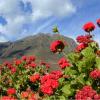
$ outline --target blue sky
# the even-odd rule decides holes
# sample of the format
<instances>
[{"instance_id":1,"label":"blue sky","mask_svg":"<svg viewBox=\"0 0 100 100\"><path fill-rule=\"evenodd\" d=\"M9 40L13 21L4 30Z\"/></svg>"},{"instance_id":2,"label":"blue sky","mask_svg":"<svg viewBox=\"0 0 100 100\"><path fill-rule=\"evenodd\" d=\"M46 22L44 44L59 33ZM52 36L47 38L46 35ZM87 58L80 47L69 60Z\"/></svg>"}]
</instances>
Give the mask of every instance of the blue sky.
<instances>
[{"instance_id":1,"label":"blue sky","mask_svg":"<svg viewBox=\"0 0 100 100\"><path fill-rule=\"evenodd\" d=\"M74 40L77 36L85 33L82 29L82 27L86 22L91 21L95 23L96 24L96 21L99 17L100 19L100 0L0 0L0 42L13 41L32 35L36 34L40 32L48 33L52 33L52 29L54 25L58 26L59 29L61 33L62 34L64 35L73 38ZM100 27L99 29L96 25L96 28L93 34L96 34L95 35L94 39L100 43Z\"/></svg>"}]
</instances>

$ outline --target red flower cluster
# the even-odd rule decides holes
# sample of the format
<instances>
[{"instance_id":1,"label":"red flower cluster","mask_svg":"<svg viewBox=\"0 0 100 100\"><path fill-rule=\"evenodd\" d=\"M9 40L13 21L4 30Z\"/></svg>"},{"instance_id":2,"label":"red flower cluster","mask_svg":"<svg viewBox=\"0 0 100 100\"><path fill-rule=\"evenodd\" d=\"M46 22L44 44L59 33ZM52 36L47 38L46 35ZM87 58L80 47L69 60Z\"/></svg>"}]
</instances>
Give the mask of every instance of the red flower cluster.
<instances>
[{"instance_id":1,"label":"red flower cluster","mask_svg":"<svg viewBox=\"0 0 100 100\"><path fill-rule=\"evenodd\" d=\"M46 68L50 68L50 64L46 62L42 61L41 60L40 65L42 65L46 67Z\"/></svg>"},{"instance_id":2,"label":"red flower cluster","mask_svg":"<svg viewBox=\"0 0 100 100\"><path fill-rule=\"evenodd\" d=\"M11 69L11 73L13 74L18 70L14 67L12 68Z\"/></svg>"},{"instance_id":3,"label":"red flower cluster","mask_svg":"<svg viewBox=\"0 0 100 100\"><path fill-rule=\"evenodd\" d=\"M28 90L30 91L27 90L26 91L22 91L21 94L21 98L24 100L37 100L34 93L33 94L32 90Z\"/></svg>"},{"instance_id":4,"label":"red flower cluster","mask_svg":"<svg viewBox=\"0 0 100 100\"><path fill-rule=\"evenodd\" d=\"M37 66L34 62L31 62L31 63L27 65L33 68L35 68Z\"/></svg>"},{"instance_id":5,"label":"red flower cluster","mask_svg":"<svg viewBox=\"0 0 100 100\"><path fill-rule=\"evenodd\" d=\"M16 98L8 96L4 96L0 98L0 100L18 100Z\"/></svg>"},{"instance_id":6,"label":"red flower cluster","mask_svg":"<svg viewBox=\"0 0 100 100\"><path fill-rule=\"evenodd\" d=\"M30 67L34 68L38 65L34 62L36 59L36 57L34 56L22 56L21 60L22 58L22 62L23 60L26 64L25 66L26 68Z\"/></svg>"},{"instance_id":7,"label":"red flower cluster","mask_svg":"<svg viewBox=\"0 0 100 100\"><path fill-rule=\"evenodd\" d=\"M21 94L21 99L24 100L37 100L36 97L36 96L33 91L29 88L27 88L26 91L22 91Z\"/></svg>"},{"instance_id":8,"label":"red flower cluster","mask_svg":"<svg viewBox=\"0 0 100 100\"><path fill-rule=\"evenodd\" d=\"M22 93L21 91L21 97L23 98L27 98L29 94L27 91L23 91Z\"/></svg>"},{"instance_id":9,"label":"red flower cluster","mask_svg":"<svg viewBox=\"0 0 100 100\"><path fill-rule=\"evenodd\" d=\"M59 70L53 70L55 71L51 71L52 79L54 76L54 79L58 79L62 77L63 75L63 73Z\"/></svg>"},{"instance_id":10,"label":"red flower cluster","mask_svg":"<svg viewBox=\"0 0 100 100\"><path fill-rule=\"evenodd\" d=\"M59 66L63 69L67 67L71 66L71 65L68 60L63 57L58 61Z\"/></svg>"},{"instance_id":11,"label":"red flower cluster","mask_svg":"<svg viewBox=\"0 0 100 100\"><path fill-rule=\"evenodd\" d=\"M88 44L82 43L81 43L76 47L75 51L78 52L82 51L84 49L88 46Z\"/></svg>"},{"instance_id":12,"label":"red flower cluster","mask_svg":"<svg viewBox=\"0 0 100 100\"><path fill-rule=\"evenodd\" d=\"M86 23L83 27L83 28L86 32L90 32L94 30L95 29L95 25L91 22Z\"/></svg>"},{"instance_id":13,"label":"red flower cluster","mask_svg":"<svg viewBox=\"0 0 100 100\"><path fill-rule=\"evenodd\" d=\"M15 61L15 65L18 66L23 62L19 59L18 59L16 60Z\"/></svg>"},{"instance_id":14,"label":"red flower cluster","mask_svg":"<svg viewBox=\"0 0 100 100\"><path fill-rule=\"evenodd\" d=\"M22 60L25 61L29 60L30 61L35 61L36 57L35 56L31 56L27 57L28 56L22 56Z\"/></svg>"},{"instance_id":15,"label":"red flower cluster","mask_svg":"<svg viewBox=\"0 0 100 100\"><path fill-rule=\"evenodd\" d=\"M63 51L61 50L63 50L65 46L63 42L60 40L56 40L52 42L50 46L50 50L54 53L59 52L59 53Z\"/></svg>"},{"instance_id":16,"label":"red flower cluster","mask_svg":"<svg viewBox=\"0 0 100 100\"><path fill-rule=\"evenodd\" d=\"M34 83L35 82L40 79L40 74L36 73L38 74L35 74L29 77L30 81Z\"/></svg>"},{"instance_id":17,"label":"red flower cluster","mask_svg":"<svg viewBox=\"0 0 100 100\"><path fill-rule=\"evenodd\" d=\"M84 35L86 36L80 35L82 36L79 36L76 38L77 42L82 43L88 43L92 41L92 39L91 41L92 35Z\"/></svg>"},{"instance_id":18,"label":"red flower cluster","mask_svg":"<svg viewBox=\"0 0 100 100\"><path fill-rule=\"evenodd\" d=\"M10 62L6 61L2 64L5 66L9 69L11 69L13 66Z\"/></svg>"},{"instance_id":19,"label":"red flower cluster","mask_svg":"<svg viewBox=\"0 0 100 100\"><path fill-rule=\"evenodd\" d=\"M15 92L17 91L13 88L10 88L7 90L7 94L10 95L17 93Z\"/></svg>"},{"instance_id":20,"label":"red flower cluster","mask_svg":"<svg viewBox=\"0 0 100 100\"><path fill-rule=\"evenodd\" d=\"M35 61L36 57L34 56L29 56L29 60L31 61Z\"/></svg>"},{"instance_id":21,"label":"red flower cluster","mask_svg":"<svg viewBox=\"0 0 100 100\"><path fill-rule=\"evenodd\" d=\"M96 93L96 91L91 88L93 87L89 86L84 86L81 90L76 93L75 98L77 100L100 100L100 95Z\"/></svg>"},{"instance_id":22,"label":"red flower cluster","mask_svg":"<svg viewBox=\"0 0 100 100\"><path fill-rule=\"evenodd\" d=\"M8 61L5 61L3 64L3 66L7 67L11 72L13 75L17 70L17 66L21 65L20 64L24 64L25 69L26 68L32 67L33 68L37 66L34 61L35 61L35 56L23 56L21 57L23 58L19 59L14 58L12 63ZM1 70L0 69L0 71L1 71ZM23 66L23 65L22 65L22 66Z\"/></svg>"},{"instance_id":23,"label":"red flower cluster","mask_svg":"<svg viewBox=\"0 0 100 100\"><path fill-rule=\"evenodd\" d=\"M97 24L100 28L100 19L97 20Z\"/></svg>"},{"instance_id":24,"label":"red flower cluster","mask_svg":"<svg viewBox=\"0 0 100 100\"><path fill-rule=\"evenodd\" d=\"M76 38L77 42L81 43L76 47L75 52L79 52L84 49L88 46L88 43L93 42L92 37L92 35L89 34L89 35L82 36L84 35L79 36ZM95 29L95 25L91 22L86 23L83 27L83 28L86 32L90 32L94 30Z\"/></svg>"},{"instance_id":25,"label":"red flower cluster","mask_svg":"<svg viewBox=\"0 0 100 100\"><path fill-rule=\"evenodd\" d=\"M27 59L27 56L23 56L20 58L24 61L28 60Z\"/></svg>"},{"instance_id":26,"label":"red flower cluster","mask_svg":"<svg viewBox=\"0 0 100 100\"><path fill-rule=\"evenodd\" d=\"M91 72L90 73L90 77L94 79L100 78L100 70L96 69Z\"/></svg>"},{"instance_id":27,"label":"red flower cluster","mask_svg":"<svg viewBox=\"0 0 100 100\"><path fill-rule=\"evenodd\" d=\"M51 74L48 74L44 76L41 78L41 84L40 88L43 93L45 94L52 95L55 89L57 89L59 85L59 83L57 79L55 79L55 75Z\"/></svg>"},{"instance_id":28,"label":"red flower cluster","mask_svg":"<svg viewBox=\"0 0 100 100\"><path fill-rule=\"evenodd\" d=\"M14 67L11 63L6 61L5 63L4 61L4 66L6 66L9 70L10 68L10 70L13 75L16 71L16 67Z\"/></svg>"}]
</instances>

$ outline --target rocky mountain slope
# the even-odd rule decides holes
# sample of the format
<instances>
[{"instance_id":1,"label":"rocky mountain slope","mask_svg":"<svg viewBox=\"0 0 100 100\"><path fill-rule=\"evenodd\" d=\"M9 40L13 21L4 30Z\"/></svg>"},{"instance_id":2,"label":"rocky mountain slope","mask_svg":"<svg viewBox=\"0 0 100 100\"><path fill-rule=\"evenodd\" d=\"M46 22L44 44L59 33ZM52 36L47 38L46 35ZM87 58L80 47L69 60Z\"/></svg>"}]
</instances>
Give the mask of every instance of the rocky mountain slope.
<instances>
[{"instance_id":1,"label":"rocky mountain slope","mask_svg":"<svg viewBox=\"0 0 100 100\"><path fill-rule=\"evenodd\" d=\"M35 36L30 36L20 40L14 41L16 42L12 42L0 43L0 62L7 60L10 60L15 57L19 58L24 55L34 55L36 56L38 60L44 60L53 64L54 63L56 63L58 59L62 56L64 55L61 54L53 54L50 50L49 48L50 44L53 40L62 39L66 42L68 46L67 45L64 51L64 52L68 53L72 51L73 51L76 46L76 44L74 40L70 38L64 36L60 37L58 36L60 35L54 35L46 34L40 33L42 34L33 35Z\"/></svg>"}]
</instances>

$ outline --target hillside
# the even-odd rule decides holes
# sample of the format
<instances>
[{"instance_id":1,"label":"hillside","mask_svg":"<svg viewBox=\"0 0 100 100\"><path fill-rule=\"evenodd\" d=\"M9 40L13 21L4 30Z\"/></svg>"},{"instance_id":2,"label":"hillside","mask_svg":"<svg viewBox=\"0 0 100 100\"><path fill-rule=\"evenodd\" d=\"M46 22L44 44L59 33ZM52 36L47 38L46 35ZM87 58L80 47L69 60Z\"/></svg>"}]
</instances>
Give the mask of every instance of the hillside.
<instances>
[{"instance_id":1,"label":"hillside","mask_svg":"<svg viewBox=\"0 0 100 100\"><path fill-rule=\"evenodd\" d=\"M0 43L0 62L7 60L12 60L10 59L15 57L19 58L23 55L34 55L40 60L44 60L51 63L54 63L55 60L55 62L63 55L59 54L52 54L54 53L50 52L49 48L50 44L53 40L59 39L59 36L55 35L43 34L42 32L41 34L33 35L35 36L30 36L20 40L18 40L14 42L12 42ZM65 51L67 53L71 52L75 48L76 44L74 40L70 38L63 36L62 35L62 39L63 39L67 42L68 46L66 46Z\"/></svg>"}]
</instances>

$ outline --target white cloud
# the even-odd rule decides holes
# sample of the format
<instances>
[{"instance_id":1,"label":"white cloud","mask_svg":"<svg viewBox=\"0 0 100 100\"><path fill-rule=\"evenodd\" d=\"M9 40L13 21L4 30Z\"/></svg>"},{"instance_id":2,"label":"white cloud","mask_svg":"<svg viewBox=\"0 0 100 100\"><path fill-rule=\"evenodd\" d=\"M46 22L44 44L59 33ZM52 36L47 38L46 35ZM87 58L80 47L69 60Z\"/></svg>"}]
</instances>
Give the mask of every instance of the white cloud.
<instances>
[{"instance_id":1,"label":"white cloud","mask_svg":"<svg viewBox=\"0 0 100 100\"><path fill-rule=\"evenodd\" d=\"M10 17L11 18L15 16L19 13L21 13L18 11L20 11L19 7L20 9L19 4L19 0L5 0L7 1L3 0L0 0L0 15L7 17Z\"/></svg>"},{"instance_id":2,"label":"white cloud","mask_svg":"<svg viewBox=\"0 0 100 100\"><path fill-rule=\"evenodd\" d=\"M99 44L100 47L100 37L99 36L93 39Z\"/></svg>"},{"instance_id":3,"label":"white cloud","mask_svg":"<svg viewBox=\"0 0 100 100\"><path fill-rule=\"evenodd\" d=\"M69 15L70 14L75 12L76 10L76 9L72 4L70 1L71 0L41 0L43 1L39 0L25 0L31 2L32 6L32 10L33 10L32 16L33 20L36 19L34 20L41 18L43 18L51 16L61 17L62 15L62 17L65 16Z\"/></svg>"},{"instance_id":4,"label":"white cloud","mask_svg":"<svg viewBox=\"0 0 100 100\"><path fill-rule=\"evenodd\" d=\"M28 24L33 23L34 25L34 22L38 22L39 20L44 19L50 17L64 17L69 15L75 12L76 10L75 6L72 4L70 0L0 0L0 16L2 16L6 19L7 23L7 24L3 26L1 24L0 27L0 32L2 32L4 34L14 36L12 35L16 35L17 38L17 35L22 33L22 35L25 30L23 30L23 28L24 24ZM23 11L20 6L20 1L23 1L25 5L28 2L30 2L32 6L32 13L26 14L27 13ZM43 28L45 26L41 26L40 27L41 30L41 27ZM39 28L36 30L34 31L38 31L39 29ZM27 34L26 31L25 33ZM46 23L45 25L47 25ZM48 24L48 21L47 22Z\"/></svg>"},{"instance_id":5,"label":"white cloud","mask_svg":"<svg viewBox=\"0 0 100 100\"><path fill-rule=\"evenodd\" d=\"M3 42L7 42L8 41L5 37L0 35L0 43Z\"/></svg>"},{"instance_id":6,"label":"white cloud","mask_svg":"<svg viewBox=\"0 0 100 100\"><path fill-rule=\"evenodd\" d=\"M41 32L42 30L43 29L47 27L52 24L52 22L56 19L53 18L49 20L42 25L38 27L34 33L35 34Z\"/></svg>"}]
</instances>

